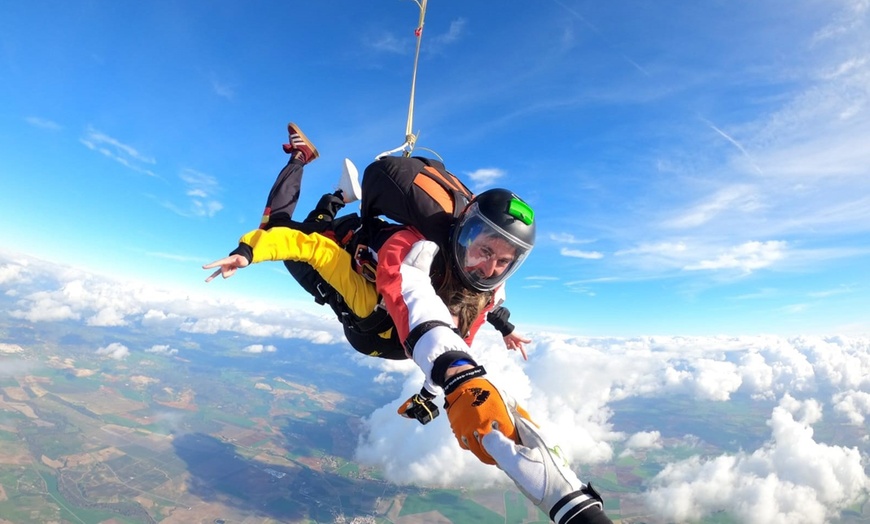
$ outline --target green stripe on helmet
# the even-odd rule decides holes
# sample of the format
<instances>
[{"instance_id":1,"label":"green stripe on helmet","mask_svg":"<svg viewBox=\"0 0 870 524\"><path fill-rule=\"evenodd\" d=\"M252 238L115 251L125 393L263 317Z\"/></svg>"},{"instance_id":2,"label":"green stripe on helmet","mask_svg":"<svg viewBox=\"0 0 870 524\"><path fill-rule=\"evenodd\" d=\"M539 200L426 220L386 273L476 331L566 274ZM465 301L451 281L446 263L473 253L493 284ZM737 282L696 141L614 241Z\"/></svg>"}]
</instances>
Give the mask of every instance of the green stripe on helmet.
<instances>
[{"instance_id":1,"label":"green stripe on helmet","mask_svg":"<svg viewBox=\"0 0 870 524\"><path fill-rule=\"evenodd\" d=\"M534 212L530 206L517 198L512 198L509 205L508 214L518 219L527 225L531 225L534 219Z\"/></svg>"}]
</instances>

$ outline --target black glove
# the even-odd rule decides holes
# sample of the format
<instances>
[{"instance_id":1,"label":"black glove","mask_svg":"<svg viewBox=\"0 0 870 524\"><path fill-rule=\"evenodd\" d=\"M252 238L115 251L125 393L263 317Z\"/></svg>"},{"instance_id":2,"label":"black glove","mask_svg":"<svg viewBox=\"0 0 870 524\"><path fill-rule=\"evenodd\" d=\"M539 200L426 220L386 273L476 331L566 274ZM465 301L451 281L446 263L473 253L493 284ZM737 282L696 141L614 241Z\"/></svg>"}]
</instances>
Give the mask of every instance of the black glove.
<instances>
[{"instance_id":1,"label":"black glove","mask_svg":"<svg viewBox=\"0 0 870 524\"><path fill-rule=\"evenodd\" d=\"M510 312L507 308L500 306L494 309L487 314L487 321L506 338L509 335L514 331L515 327L512 323L509 322Z\"/></svg>"},{"instance_id":2,"label":"black glove","mask_svg":"<svg viewBox=\"0 0 870 524\"><path fill-rule=\"evenodd\" d=\"M424 425L430 422L439 415L439 408L431 401L436 397L425 389L421 389L421 392L412 396L399 407L398 414L406 418L415 419L419 422Z\"/></svg>"}]
</instances>

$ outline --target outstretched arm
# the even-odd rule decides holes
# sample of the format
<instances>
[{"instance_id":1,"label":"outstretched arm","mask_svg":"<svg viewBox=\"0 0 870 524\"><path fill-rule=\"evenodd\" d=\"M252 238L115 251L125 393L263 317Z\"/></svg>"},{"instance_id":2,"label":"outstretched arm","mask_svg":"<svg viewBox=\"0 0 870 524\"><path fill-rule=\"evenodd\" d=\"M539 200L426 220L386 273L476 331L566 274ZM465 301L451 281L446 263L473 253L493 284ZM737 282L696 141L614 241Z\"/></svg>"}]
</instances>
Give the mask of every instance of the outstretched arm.
<instances>
[{"instance_id":1,"label":"outstretched arm","mask_svg":"<svg viewBox=\"0 0 870 524\"><path fill-rule=\"evenodd\" d=\"M611 522L603 513L600 497L566 468L559 469L546 445L526 423L530 417L513 399L496 388L486 377L486 370L475 362L466 343L453 327L449 312L432 287L429 272L438 247L431 242L416 238L412 232L406 232L388 240L379 252L377 284L409 355L425 374L426 383L444 388L446 400L445 407L452 430L461 448L471 451L482 462L498 466L510 477L530 500L547 513L558 524L607 524ZM500 435L504 440L493 440Z\"/></svg>"},{"instance_id":2,"label":"outstretched arm","mask_svg":"<svg viewBox=\"0 0 870 524\"><path fill-rule=\"evenodd\" d=\"M557 524L613 524L603 511L603 500L590 484L583 484L567 466L564 460L550 449L537 431L533 423L515 411L515 417L519 444L508 438L495 425L491 431L480 438L481 445L496 461L498 465L515 483L519 489Z\"/></svg>"},{"instance_id":3,"label":"outstretched arm","mask_svg":"<svg viewBox=\"0 0 870 524\"><path fill-rule=\"evenodd\" d=\"M206 279L208 283L220 274L225 278L231 277L238 269L254 263L289 260L307 263L313 267L323 279L339 292L353 313L361 317L369 315L378 303L377 293L372 284L352 268L350 255L334 241L323 235L316 233L305 233L296 229L285 227L272 227L267 230L260 229L254 230L241 237L238 247L227 257L205 265L204 269L219 268Z\"/></svg>"}]
</instances>

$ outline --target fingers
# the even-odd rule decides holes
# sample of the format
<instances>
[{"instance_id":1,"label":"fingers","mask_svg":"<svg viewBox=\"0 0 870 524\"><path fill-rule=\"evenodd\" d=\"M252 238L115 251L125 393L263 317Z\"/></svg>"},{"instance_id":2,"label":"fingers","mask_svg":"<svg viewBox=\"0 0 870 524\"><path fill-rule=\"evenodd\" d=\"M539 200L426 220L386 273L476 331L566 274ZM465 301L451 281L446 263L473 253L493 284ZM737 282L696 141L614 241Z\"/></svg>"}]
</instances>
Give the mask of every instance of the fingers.
<instances>
[{"instance_id":1,"label":"fingers","mask_svg":"<svg viewBox=\"0 0 870 524\"><path fill-rule=\"evenodd\" d=\"M214 268L230 263L232 257L226 257L216 261L206 264L201 267L204 269L210 269Z\"/></svg>"},{"instance_id":2,"label":"fingers","mask_svg":"<svg viewBox=\"0 0 870 524\"><path fill-rule=\"evenodd\" d=\"M219 274L225 279L229 278L234 275L238 268L234 266L229 263L224 264L218 264L220 267L216 270L208 277L206 278L205 282L209 282L216 278ZM217 267L213 263L202 267L205 269L209 269L213 267Z\"/></svg>"},{"instance_id":3,"label":"fingers","mask_svg":"<svg viewBox=\"0 0 870 524\"><path fill-rule=\"evenodd\" d=\"M216 278L220 274L226 279L234 275L236 271L240 268L246 267L249 263L247 259L239 255L232 255L201 266L204 269L208 269L219 268L206 278L205 282L209 282Z\"/></svg>"},{"instance_id":4,"label":"fingers","mask_svg":"<svg viewBox=\"0 0 870 524\"><path fill-rule=\"evenodd\" d=\"M509 350L519 350L524 360L528 360L526 349L525 351L524 343L532 342L529 340L513 334L512 334L504 337L504 341L506 346Z\"/></svg>"}]
</instances>

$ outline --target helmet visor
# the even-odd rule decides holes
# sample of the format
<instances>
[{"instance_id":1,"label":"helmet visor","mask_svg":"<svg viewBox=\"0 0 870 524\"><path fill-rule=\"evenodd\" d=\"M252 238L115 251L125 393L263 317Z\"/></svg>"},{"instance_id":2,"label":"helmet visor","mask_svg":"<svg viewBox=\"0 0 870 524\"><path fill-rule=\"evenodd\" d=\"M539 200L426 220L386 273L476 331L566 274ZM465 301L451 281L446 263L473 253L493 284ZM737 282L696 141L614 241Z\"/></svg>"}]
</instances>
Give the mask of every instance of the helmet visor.
<instances>
[{"instance_id":1,"label":"helmet visor","mask_svg":"<svg viewBox=\"0 0 870 524\"><path fill-rule=\"evenodd\" d=\"M474 202L465 214L454 239L454 256L457 269L470 286L479 291L490 291L503 282L518 269L530 251L532 246L507 232L489 220L479 212Z\"/></svg>"}]
</instances>

